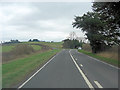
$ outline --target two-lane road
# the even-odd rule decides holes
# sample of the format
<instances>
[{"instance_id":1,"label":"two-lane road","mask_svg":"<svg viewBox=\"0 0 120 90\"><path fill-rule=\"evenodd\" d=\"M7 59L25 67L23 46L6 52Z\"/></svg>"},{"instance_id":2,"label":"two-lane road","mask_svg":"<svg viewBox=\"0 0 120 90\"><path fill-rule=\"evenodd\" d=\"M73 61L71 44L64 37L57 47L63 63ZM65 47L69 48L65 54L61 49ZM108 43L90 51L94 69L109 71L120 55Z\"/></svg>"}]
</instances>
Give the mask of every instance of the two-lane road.
<instances>
[{"instance_id":1,"label":"two-lane road","mask_svg":"<svg viewBox=\"0 0 120 90\"><path fill-rule=\"evenodd\" d=\"M41 68L33 75L21 85L17 88L118 88L118 69L114 67L111 67L111 66L98 61L99 60L97 60L86 55L80 53L75 50L63 50L55 56L47 63Z\"/></svg>"}]
</instances>

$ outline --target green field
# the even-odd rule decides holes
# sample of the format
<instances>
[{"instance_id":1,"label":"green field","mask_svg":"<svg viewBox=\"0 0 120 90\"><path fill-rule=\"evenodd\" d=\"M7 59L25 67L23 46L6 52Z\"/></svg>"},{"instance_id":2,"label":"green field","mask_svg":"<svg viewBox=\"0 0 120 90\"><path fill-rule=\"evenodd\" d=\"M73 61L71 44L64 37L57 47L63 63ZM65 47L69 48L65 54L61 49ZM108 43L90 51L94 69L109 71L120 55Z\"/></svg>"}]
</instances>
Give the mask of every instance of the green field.
<instances>
[{"instance_id":1,"label":"green field","mask_svg":"<svg viewBox=\"0 0 120 90\"><path fill-rule=\"evenodd\" d=\"M1 49L3 50L0 50L0 52L8 52L12 50L13 48L14 50L15 45L5 45L4 47L3 45ZM31 45L35 51L42 49L41 48L41 46L37 45Z\"/></svg>"},{"instance_id":2,"label":"green field","mask_svg":"<svg viewBox=\"0 0 120 90\"><path fill-rule=\"evenodd\" d=\"M39 44L46 45L53 48L62 48L62 46L63 42L24 42L22 43L33 44Z\"/></svg>"},{"instance_id":3,"label":"green field","mask_svg":"<svg viewBox=\"0 0 120 90\"><path fill-rule=\"evenodd\" d=\"M25 44L31 44L31 45L33 47L33 49L37 51L37 50L40 50L41 49L41 46L38 45L33 45L33 44L43 44L43 45L46 45L53 48L62 48L62 42L53 42L52 44L51 42L24 42L20 44L24 44L25 43ZM11 51L12 49L14 49L15 46L19 44L10 44L10 45L3 45L2 48L0 48L0 52L8 52ZM1 47L1 46L0 47ZM2 50L1 50L2 49Z\"/></svg>"},{"instance_id":4,"label":"green field","mask_svg":"<svg viewBox=\"0 0 120 90\"><path fill-rule=\"evenodd\" d=\"M41 66L54 55L61 50L59 49L53 49L55 50L50 50L42 53L38 53L25 58L19 59L17 59L13 61L11 61L2 65L2 74L3 78L2 76L3 81L2 84L3 88L11 87L12 86L19 83L20 82L25 79L26 75L27 77L28 75L39 67Z\"/></svg>"},{"instance_id":5,"label":"green field","mask_svg":"<svg viewBox=\"0 0 120 90\"><path fill-rule=\"evenodd\" d=\"M4 45L6 46L2 46L2 50L0 50L0 51L4 52L8 52L12 50L15 46L13 45Z\"/></svg>"},{"instance_id":6,"label":"green field","mask_svg":"<svg viewBox=\"0 0 120 90\"><path fill-rule=\"evenodd\" d=\"M54 43L46 42L41 42L41 44L47 45L53 48L62 48L62 46L63 42L52 42Z\"/></svg>"},{"instance_id":7,"label":"green field","mask_svg":"<svg viewBox=\"0 0 120 90\"><path fill-rule=\"evenodd\" d=\"M93 57L103 61L116 66L119 66L120 64L120 62L118 62L118 60L113 59L100 56L97 55L87 51L81 50L77 50L80 52ZM119 63L119 65L117 64Z\"/></svg>"}]
</instances>

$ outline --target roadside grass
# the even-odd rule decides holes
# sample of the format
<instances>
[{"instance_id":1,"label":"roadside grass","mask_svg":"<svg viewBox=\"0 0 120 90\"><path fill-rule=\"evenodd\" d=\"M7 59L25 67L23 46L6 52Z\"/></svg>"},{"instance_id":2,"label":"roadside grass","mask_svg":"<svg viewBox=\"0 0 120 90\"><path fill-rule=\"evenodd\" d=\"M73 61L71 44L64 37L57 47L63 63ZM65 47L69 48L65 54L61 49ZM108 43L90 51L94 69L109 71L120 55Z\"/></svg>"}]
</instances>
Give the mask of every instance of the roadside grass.
<instances>
[{"instance_id":1,"label":"roadside grass","mask_svg":"<svg viewBox=\"0 0 120 90\"><path fill-rule=\"evenodd\" d=\"M28 57L20 59L17 59L13 61L6 63L2 64L2 87L4 88L8 88L18 84L19 82L23 81L26 77L27 76L29 75L34 71L41 66L47 61L54 55L61 50L59 49L53 49L55 50L51 50L41 53L34 54Z\"/></svg>"},{"instance_id":2,"label":"roadside grass","mask_svg":"<svg viewBox=\"0 0 120 90\"><path fill-rule=\"evenodd\" d=\"M80 52L93 57L100 60L113 65L118 67L120 65L120 61L119 63L118 60L113 59L104 57L102 56L97 55L87 51L83 50L77 50Z\"/></svg>"},{"instance_id":3,"label":"roadside grass","mask_svg":"<svg viewBox=\"0 0 120 90\"><path fill-rule=\"evenodd\" d=\"M99 56L100 56L108 58L115 60L118 60L118 46L114 45L112 47L105 50L96 54ZM92 52L92 50L90 44L86 43L87 44L83 44L82 49L83 50L90 52Z\"/></svg>"},{"instance_id":4,"label":"roadside grass","mask_svg":"<svg viewBox=\"0 0 120 90\"><path fill-rule=\"evenodd\" d=\"M104 57L113 59L118 60L118 52L116 52L110 51L112 52L108 51L103 51L105 52L101 52L97 54L99 56L103 56Z\"/></svg>"},{"instance_id":5,"label":"roadside grass","mask_svg":"<svg viewBox=\"0 0 120 90\"><path fill-rule=\"evenodd\" d=\"M37 45L31 45L35 51L37 51L41 49L41 46Z\"/></svg>"}]
</instances>

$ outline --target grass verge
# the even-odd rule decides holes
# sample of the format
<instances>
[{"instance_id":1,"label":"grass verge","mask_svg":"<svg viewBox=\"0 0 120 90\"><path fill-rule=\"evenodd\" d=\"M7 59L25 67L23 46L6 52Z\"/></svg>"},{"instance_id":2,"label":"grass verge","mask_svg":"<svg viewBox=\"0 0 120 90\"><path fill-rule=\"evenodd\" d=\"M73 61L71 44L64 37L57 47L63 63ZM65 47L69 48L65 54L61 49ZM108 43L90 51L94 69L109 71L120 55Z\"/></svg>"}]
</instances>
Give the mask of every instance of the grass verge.
<instances>
[{"instance_id":1,"label":"grass verge","mask_svg":"<svg viewBox=\"0 0 120 90\"><path fill-rule=\"evenodd\" d=\"M80 52L93 57L105 62L113 65L118 67L120 65L120 61L119 63L118 60L113 59L100 56L97 55L87 51L81 50L77 50Z\"/></svg>"},{"instance_id":2,"label":"grass verge","mask_svg":"<svg viewBox=\"0 0 120 90\"><path fill-rule=\"evenodd\" d=\"M2 80L3 78L2 82L2 86L3 88L7 88L12 87L12 86L17 84L25 79L26 77L27 76L33 72L35 70L42 65L47 61L54 55L61 50L59 49L53 49L55 50L50 50L42 53L38 53L25 58L19 59L14 60L16 61L12 61L8 63L2 64Z\"/></svg>"}]
</instances>

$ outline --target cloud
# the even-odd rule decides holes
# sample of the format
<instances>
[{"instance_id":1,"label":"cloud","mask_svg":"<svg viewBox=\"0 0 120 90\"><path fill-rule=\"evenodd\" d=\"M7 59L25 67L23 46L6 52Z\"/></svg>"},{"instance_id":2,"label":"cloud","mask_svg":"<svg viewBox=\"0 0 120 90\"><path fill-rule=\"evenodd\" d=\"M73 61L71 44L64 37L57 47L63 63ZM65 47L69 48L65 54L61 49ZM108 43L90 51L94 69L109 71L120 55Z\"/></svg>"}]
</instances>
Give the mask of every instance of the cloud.
<instances>
[{"instance_id":1,"label":"cloud","mask_svg":"<svg viewBox=\"0 0 120 90\"><path fill-rule=\"evenodd\" d=\"M45 40L49 41L53 40L54 41L60 41L64 39L68 36L70 32L74 31L76 32L78 36L82 37L85 35L79 30L77 30L73 29L72 25L72 21L73 21L75 15L81 15L87 12L87 11L91 11L91 4L90 2L84 3L44 3L40 2L42 3L4 3L0 4L0 24L2 35L3 36L2 39L4 41L12 39L27 40L35 38L37 38L41 40Z\"/></svg>"}]
</instances>

